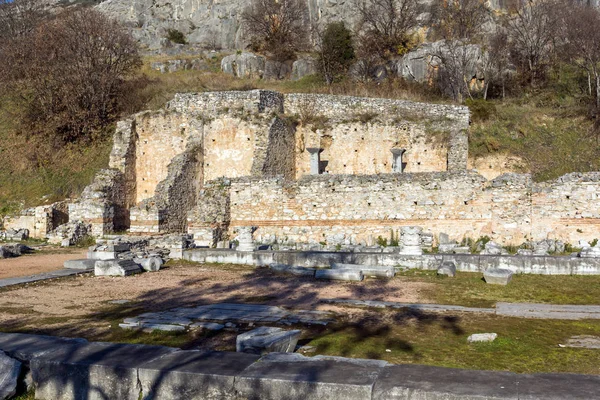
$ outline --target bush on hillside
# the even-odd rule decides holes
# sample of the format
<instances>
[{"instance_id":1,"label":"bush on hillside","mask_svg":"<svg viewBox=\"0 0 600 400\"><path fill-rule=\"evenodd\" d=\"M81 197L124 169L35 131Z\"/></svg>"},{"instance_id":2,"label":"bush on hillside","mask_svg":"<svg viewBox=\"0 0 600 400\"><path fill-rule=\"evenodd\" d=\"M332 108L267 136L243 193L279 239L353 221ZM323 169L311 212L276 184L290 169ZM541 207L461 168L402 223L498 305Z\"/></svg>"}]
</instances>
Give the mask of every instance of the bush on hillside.
<instances>
[{"instance_id":1,"label":"bush on hillside","mask_svg":"<svg viewBox=\"0 0 600 400\"><path fill-rule=\"evenodd\" d=\"M92 9L66 10L52 18L36 20L34 24L21 24L32 28L25 30L5 30L1 32L0 45L0 98L15 100L18 109L22 110L20 116L21 130L37 134L44 134L63 143L83 139L92 139L94 134L115 120L125 108L137 86L132 78L141 66L141 59L138 53L138 45L120 24ZM22 16L17 10L13 17L18 18ZM13 4L28 0L15 0Z\"/></svg>"}]
</instances>

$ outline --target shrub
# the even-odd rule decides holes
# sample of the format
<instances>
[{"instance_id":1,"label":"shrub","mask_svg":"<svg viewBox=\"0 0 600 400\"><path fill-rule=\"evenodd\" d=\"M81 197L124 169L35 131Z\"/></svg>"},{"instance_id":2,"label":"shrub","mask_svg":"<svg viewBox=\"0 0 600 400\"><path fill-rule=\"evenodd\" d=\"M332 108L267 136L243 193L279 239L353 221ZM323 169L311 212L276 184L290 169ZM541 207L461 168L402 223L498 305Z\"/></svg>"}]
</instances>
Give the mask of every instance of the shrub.
<instances>
[{"instance_id":1,"label":"shrub","mask_svg":"<svg viewBox=\"0 0 600 400\"><path fill-rule=\"evenodd\" d=\"M335 22L328 24L324 30L319 35L320 37L318 63L318 68L321 75L327 84L330 85L344 76L355 58L355 52L352 43L352 38L351 33L345 26L343 22Z\"/></svg>"},{"instance_id":2,"label":"shrub","mask_svg":"<svg viewBox=\"0 0 600 400\"><path fill-rule=\"evenodd\" d=\"M165 37L170 41L177 44L187 44L187 42L184 34L180 31L176 29L168 29Z\"/></svg>"}]
</instances>

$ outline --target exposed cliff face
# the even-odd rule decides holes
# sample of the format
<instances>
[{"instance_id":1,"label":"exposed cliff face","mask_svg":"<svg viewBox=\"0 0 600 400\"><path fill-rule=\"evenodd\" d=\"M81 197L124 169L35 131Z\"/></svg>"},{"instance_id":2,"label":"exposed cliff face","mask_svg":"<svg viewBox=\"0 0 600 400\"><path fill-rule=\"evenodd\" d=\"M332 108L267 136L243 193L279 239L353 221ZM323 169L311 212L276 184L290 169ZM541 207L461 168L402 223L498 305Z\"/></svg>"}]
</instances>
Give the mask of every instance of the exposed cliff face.
<instances>
[{"instance_id":1,"label":"exposed cliff face","mask_svg":"<svg viewBox=\"0 0 600 400\"><path fill-rule=\"evenodd\" d=\"M245 36L240 22L242 12L249 2L245 0L108 0L98 5L97 9L123 21L133 29L135 37L151 48L159 48L165 29L177 29L184 33L190 43L202 45L211 48L235 49L245 47ZM317 23L323 21L343 20L350 23L354 22L351 0L307 0L311 23Z\"/></svg>"},{"instance_id":2,"label":"exposed cliff face","mask_svg":"<svg viewBox=\"0 0 600 400\"><path fill-rule=\"evenodd\" d=\"M188 42L208 48L235 49L243 49L246 44L246 36L241 25L241 14L251 1L245 0L107 0L98 5L97 9L124 22L133 29L134 36L152 49L160 48L166 29L177 29L184 33ZM311 26L334 21L343 21L352 28L356 22L355 0L306 0ZM504 0L488 0L492 9L502 8ZM419 0L424 7L430 5L433 0Z\"/></svg>"}]
</instances>

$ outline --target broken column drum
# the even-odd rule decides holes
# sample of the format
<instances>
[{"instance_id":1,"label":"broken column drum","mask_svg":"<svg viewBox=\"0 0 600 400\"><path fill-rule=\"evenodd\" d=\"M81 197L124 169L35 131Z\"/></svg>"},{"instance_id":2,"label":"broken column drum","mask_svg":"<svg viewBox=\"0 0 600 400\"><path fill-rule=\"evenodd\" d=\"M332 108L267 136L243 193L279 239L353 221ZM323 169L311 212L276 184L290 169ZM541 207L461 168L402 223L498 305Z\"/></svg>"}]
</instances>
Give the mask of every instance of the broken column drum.
<instances>
[{"instance_id":1,"label":"broken column drum","mask_svg":"<svg viewBox=\"0 0 600 400\"><path fill-rule=\"evenodd\" d=\"M238 239L239 243L237 249L238 251L242 251L249 252L254 251L254 244L252 235L252 231L253 231L252 227L239 227L238 230Z\"/></svg>"},{"instance_id":2,"label":"broken column drum","mask_svg":"<svg viewBox=\"0 0 600 400\"><path fill-rule=\"evenodd\" d=\"M407 227L402 227L401 232L401 243L402 247L400 253L407 255L422 255L423 253L421 246L421 236L422 228L409 226Z\"/></svg>"},{"instance_id":3,"label":"broken column drum","mask_svg":"<svg viewBox=\"0 0 600 400\"><path fill-rule=\"evenodd\" d=\"M393 157L392 168L392 172L395 173L402 173L403 171L403 163L402 159L403 155L406 151L405 149L393 148L391 150Z\"/></svg>"}]
</instances>

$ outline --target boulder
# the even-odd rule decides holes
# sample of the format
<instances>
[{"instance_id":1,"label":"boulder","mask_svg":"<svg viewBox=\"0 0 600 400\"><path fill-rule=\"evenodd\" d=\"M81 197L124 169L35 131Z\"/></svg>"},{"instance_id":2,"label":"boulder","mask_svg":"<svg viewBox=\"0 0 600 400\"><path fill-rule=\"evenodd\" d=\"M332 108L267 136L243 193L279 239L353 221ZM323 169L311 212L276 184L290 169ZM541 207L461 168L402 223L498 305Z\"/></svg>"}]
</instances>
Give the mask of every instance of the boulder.
<instances>
[{"instance_id":1,"label":"boulder","mask_svg":"<svg viewBox=\"0 0 600 400\"><path fill-rule=\"evenodd\" d=\"M264 76L266 61L264 57L248 52L242 52L244 53L227 56L222 59L221 68L223 72L239 78L260 79Z\"/></svg>"},{"instance_id":2,"label":"boulder","mask_svg":"<svg viewBox=\"0 0 600 400\"><path fill-rule=\"evenodd\" d=\"M94 271L96 276L121 276L123 277L143 272L142 271L142 267L136 263L132 260L113 260L96 260L95 265Z\"/></svg>"},{"instance_id":3,"label":"boulder","mask_svg":"<svg viewBox=\"0 0 600 400\"><path fill-rule=\"evenodd\" d=\"M488 268L484 273L484 278L486 283L490 284L501 285L507 285L511 281L513 274L511 270L499 268Z\"/></svg>"},{"instance_id":4,"label":"boulder","mask_svg":"<svg viewBox=\"0 0 600 400\"><path fill-rule=\"evenodd\" d=\"M437 271L438 276L439 275L444 275L452 277L455 277L456 273L456 266L454 262L450 261L444 261L440 266Z\"/></svg>"},{"instance_id":5,"label":"boulder","mask_svg":"<svg viewBox=\"0 0 600 400\"><path fill-rule=\"evenodd\" d=\"M0 400L12 398L16 394L18 381L21 371L21 362L7 356L4 352L0 351Z\"/></svg>"},{"instance_id":6,"label":"boulder","mask_svg":"<svg viewBox=\"0 0 600 400\"><path fill-rule=\"evenodd\" d=\"M297 60L292 64L292 68L291 79L295 81L300 79L306 76L313 75L317 74L317 63L315 59L311 58L302 58Z\"/></svg>"},{"instance_id":7,"label":"boulder","mask_svg":"<svg viewBox=\"0 0 600 400\"><path fill-rule=\"evenodd\" d=\"M449 235L445 233L440 233L438 237L438 241L439 245L446 244L453 244L454 242L450 240Z\"/></svg>"},{"instance_id":8,"label":"boulder","mask_svg":"<svg viewBox=\"0 0 600 400\"><path fill-rule=\"evenodd\" d=\"M320 269L315 272L315 278L320 279L332 280L353 281L361 281L365 278L361 270L351 269Z\"/></svg>"},{"instance_id":9,"label":"boulder","mask_svg":"<svg viewBox=\"0 0 600 400\"><path fill-rule=\"evenodd\" d=\"M478 342L492 342L498 337L497 333L481 333L479 334L473 334L468 337L467 340L469 343Z\"/></svg>"},{"instance_id":10,"label":"boulder","mask_svg":"<svg viewBox=\"0 0 600 400\"><path fill-rule=\"evenodd\" d=\"M267 60L265 63L265 67L263 77L263 79L272 80L280 80L285 79L289 77L292 71L292 69L289 64L271 60Z\"/></svg>"},{"instance_id":11,"label":"boulder","mask_svg":"<svg viewBox=\"0 0 600 400\"><path fill-rule=\"evenodd\" d=\"M271 327L260 327L237 336L236 341L236 351L241 352L260 355L273 352L284 353L290 353L294 351L298 340L301 334L301 330L294 330L286 331L281 328Z\"/></svg>"},{"instance_id":12,"label":"boulder","mask_svg":"<svg viewBox=\"0 0 600 400\"><path fill-rule=\"evenodd\" d=\"M29 237L29 230L27 229L9 229L5 232L4 237L5 235L5 240L10 241L23 241L28 239Z\"/></svg>"},{"instance_id":13,"label":"boulder","mask_svg":"<svg viewBox=\"0 0 600 400\"><path fill-rule=\"evenodd\" d=\"M32 249L25 245L17 243L8 243L0 246L0 259L4 258L8 258L17 257L32 251Z\"/></svg>"}]
</instances>

